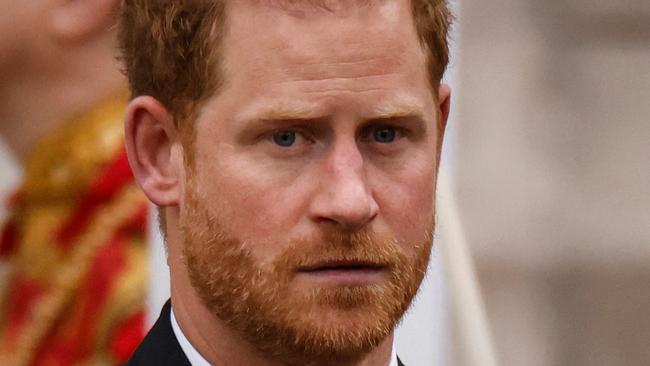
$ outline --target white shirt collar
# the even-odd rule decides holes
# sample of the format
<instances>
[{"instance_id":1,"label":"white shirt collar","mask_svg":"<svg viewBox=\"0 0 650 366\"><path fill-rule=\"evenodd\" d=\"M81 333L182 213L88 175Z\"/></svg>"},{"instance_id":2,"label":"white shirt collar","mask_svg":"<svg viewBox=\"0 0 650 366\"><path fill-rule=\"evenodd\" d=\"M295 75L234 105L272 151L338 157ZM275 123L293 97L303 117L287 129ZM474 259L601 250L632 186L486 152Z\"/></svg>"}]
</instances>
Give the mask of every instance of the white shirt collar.
<instances>
[{"instance_id":1,"label":"white shirt collar","mask_svg":"<svg viewBox=\"0 0 650 366\"><path fill-rule=\"evenodd\" d=\"M396 356L395 342L393 341L392 349L389 366L398 366L397 355Z\"/></svg>"},{"instance_id":2,"label":"white shirt collar","mask_svg":"<svg viewBox=\"0 0 650 366\"><path fill-rule=\"evenodd\" d=\"M174 314L173 307L170 313L172 327L174 334L180 345L182 350L188 359L192 366L211 366L209 362L196 350L186 337L178 324Z\"/></svg>"},{"instance_id":3,"label":"white shirt collar","mask_svg":"<svg viewBox=\"0 0 650 366\"><path fill-rule=\"evenodd\" d=\"M185 336L176 319L172 307L170 314L172 328L175 336L180 345L182 350L185 354L189 361L192 366L211 366L209 362L197 351ZM397 357L395 347L393 342L392 351L389 366L398 366Z\"/></svg>"}]
</instances>

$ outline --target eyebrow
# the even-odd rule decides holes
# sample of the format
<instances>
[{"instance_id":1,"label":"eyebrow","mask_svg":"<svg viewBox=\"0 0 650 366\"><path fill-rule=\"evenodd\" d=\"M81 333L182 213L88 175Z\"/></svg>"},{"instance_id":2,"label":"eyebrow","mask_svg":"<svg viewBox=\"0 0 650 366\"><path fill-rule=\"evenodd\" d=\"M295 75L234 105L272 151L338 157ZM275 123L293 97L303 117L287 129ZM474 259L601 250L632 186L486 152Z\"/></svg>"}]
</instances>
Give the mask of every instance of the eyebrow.
<instances>
[{"instance_id":1,"label":"eyebrow","mask_svg":"<svg viewBox=\"0 0 650 366\"><path fill-rule=\"evenodd\" d=\"M294 105L286 103L287 104L281 104L269 105L258 108L253 107L243 113L239 116L238 120L244 123L263 121L280 121L284 120L288 121L295 120L312 120L324 118L325 114L318 113L316 108L306 105Z\"/></svg>"},{"instance_id":2,"label":"eyebrow","mask_svg":"<svg viewBox=\"0 0 650 366\"><path fill-rule=\"evenodd\" d=\"M398 102L384 104L380 105L373 110L366 120L381 120L405 118L414 118L423 119L423 107L418 103L414 103L410 101L396 101Z\"/></svg>"},{"instance_id":3,"label":"eyebrow","mask_svg":"<svg viewBox=\"0 0 650 366\"><path fill-rule=\"evenodd\" d=\"M244 124L248 124L256 122L273 121L311 121L328 118L329 113L322 111L317 105L308 103L302 104L289 103L280 103L257 106L253 106L240 114L237 119ZM365 121L398 119L407 118L424 119L423 106L413 98L399 97L391 101L380 104L367 111L362 117Z\"/></svg>"}]
</instances>

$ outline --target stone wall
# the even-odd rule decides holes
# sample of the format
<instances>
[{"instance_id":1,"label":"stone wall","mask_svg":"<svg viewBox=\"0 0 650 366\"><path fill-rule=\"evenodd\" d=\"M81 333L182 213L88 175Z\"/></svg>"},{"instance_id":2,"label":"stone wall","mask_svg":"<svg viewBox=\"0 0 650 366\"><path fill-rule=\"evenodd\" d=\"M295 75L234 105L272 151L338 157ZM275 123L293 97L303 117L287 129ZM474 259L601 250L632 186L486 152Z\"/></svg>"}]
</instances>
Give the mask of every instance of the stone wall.
<instances>
[{"instance_id":1,"label":"stone wall","mask_svg":"<svg viewBox=\"0 0 650 366\"><path fill-rule=\"evenodd\" d=\"M477 265L498 352L503 365L650 365L650 322L646 313L650 306L650 112L650 2L646 0L602 1L462 0L456 71L458 80L454 97L457 138L455 145L458 198L462 219Z\"/></svg>"}]
</instances>

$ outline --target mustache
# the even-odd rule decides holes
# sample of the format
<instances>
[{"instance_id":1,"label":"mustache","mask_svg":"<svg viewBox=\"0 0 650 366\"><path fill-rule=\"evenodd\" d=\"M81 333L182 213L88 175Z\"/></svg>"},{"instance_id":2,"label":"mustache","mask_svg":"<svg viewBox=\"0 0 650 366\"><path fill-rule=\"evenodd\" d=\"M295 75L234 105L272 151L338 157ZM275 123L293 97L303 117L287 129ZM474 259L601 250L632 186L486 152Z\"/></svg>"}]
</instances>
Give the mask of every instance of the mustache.
<instances>
[{"instance_id":1,"label":"mustache","mask_svg":"<svg viewBox=\"0 0 650 366\"><path fill-rule=\"evenodd\" d=\"M295 271L306 271L321 267L345 265L350 266L374 267L378 268L389 267L401 259L404 255L398 241L391 236L384 236L366 229L352 233L333 229L324 231L314 236L301 238L292 240L276 261L276 267L285 268Z\"/></svg>"}]
</instances>

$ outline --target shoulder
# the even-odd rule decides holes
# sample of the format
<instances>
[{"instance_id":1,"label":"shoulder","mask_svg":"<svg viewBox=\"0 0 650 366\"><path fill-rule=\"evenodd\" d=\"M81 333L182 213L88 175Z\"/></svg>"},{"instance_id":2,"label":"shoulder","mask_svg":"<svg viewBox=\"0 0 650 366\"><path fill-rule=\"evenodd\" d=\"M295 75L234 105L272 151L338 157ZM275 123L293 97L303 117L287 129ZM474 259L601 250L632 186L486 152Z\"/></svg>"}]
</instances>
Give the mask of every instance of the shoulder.
<instances>
[{"instance_id":1,"label":"shoulder","mask_svg":"<svg viewBox=\"0 0 650 366\"><path fill-rule=\"evenodd\" d=\"M181 348L174 334L171 324L170 313L172 307L169 301L164 305L159 318L132 356L125 366L146 366L150 365L161 366L191 366L191 365Z\"/></svg>"}]
</instances>

